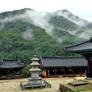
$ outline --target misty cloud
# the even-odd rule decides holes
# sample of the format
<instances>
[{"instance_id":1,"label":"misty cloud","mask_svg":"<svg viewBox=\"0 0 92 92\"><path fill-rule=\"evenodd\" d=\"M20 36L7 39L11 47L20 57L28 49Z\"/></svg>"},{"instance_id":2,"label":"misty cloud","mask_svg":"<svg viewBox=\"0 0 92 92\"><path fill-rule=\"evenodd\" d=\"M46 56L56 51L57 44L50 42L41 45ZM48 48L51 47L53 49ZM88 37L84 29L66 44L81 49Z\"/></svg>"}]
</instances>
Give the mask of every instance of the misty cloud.
<instances>
[{"instance_id":1,"label":"misty cloud","mask_svg":"<svg viewBox=\"0 0 92 92\"><path fill-rule=\"evenodd\" d=\"M33 38L33 32L32 34L33 30L34 29L32 29L28 27L27 27L26 31L22 33L24 39L25 38L27 40L29 40Z\"/></svg>"},{"instance_id":2,"label":"misty cloud","mask_svg":"<svg viewBox=\"0 0 92 92\"><path fill-rule=\"evenodd\" d=\"M90 28L90 30L83 29L85 30L81 31L81 26L84 26L88 24L85 20L76 18L76 17L72 15L73 16L69 17L71 15L67 12L64 13L58 12L59 13L55 12L50 12L52 13L48 12L38 12L30 10L29 10L27 11L23 14L13 16L7 17L3 19L0 19L0 24L1 22L0 27L0 29L3 29L4 28L4 24L7 22L11 22L18 19L23 19L21 20L29 23L30 23L43 29L44 29L44 30L47 34L51 36L55 39L56 39L57 42L62 43L64 39L68 38L67 39L69 38L65 37L59 37L54 33L55 29L53 25L54 24L50 24L49 21L52 16L56 14L56 15L61 16L63 16L67 18L67 19L80 26L79 28L71 30L66 30L63 28L56 28L62 31L66 31L70 34L75 36L79 38L88 39L92 36L92 32ZM32 31L36 31L34 30L33 29L28 27L26 31L25 29L25 33L24 31L23 34L24 38L28 40L32 38L33 36Z\"/></svg>"},{"instance_id":3,"label":"misty cloud","mask_svg":"<svg viewBox=\"0 0 92 92\"><path fill-rule=\"evenodd\" d=\"M54 38L59 42L61 42L60 38L54 34L53 29L54 31L54 26L49 23L49 20L52 14L53 13L45 12L38 12L30 10L27 11L23 14L12 16L4 18L5 19L0 19L0 23L3 23L4 24L4 23L13 21L18 19L22 19L22 21L25 21L30 23L36 26L40 27L45 30L46 33ZM29 39L31 36L31 30L27 30L29 29L25 30L26 31L22 34L26 34L24 36L24 38ZM4 29L4 25L3 26Z\"/></svg>"},{"instance_id":4,"label":"misty cloud","mask_svg":"<svg viewBox=\"0 0 92 92\"><path fill-rule=\"evenodd\" d=\"M0 23L4 23L13 21L19 19L25 19L26 18L25 14L19 14L21 15L10 16L3 19L0 19Z\"/></svg>"},{"instance_id":5,"label":"misty cloud","mask_svg":"<svg viewBox=\"0 0 92 92\"><path fill-rule=\"evenodd\" d=\"M92 30L85 30L80 33L76 35L80 38L87 39L88 39L92 37Z\"/></svg>"},{"instance_id":6,"label":"misty cloud","mask_svg":"<svg viewBox=\"0 0 92 92\"><path fill-rule=\"evenodd\" d=\"M5 25L4 23L0 23L0 30L4 29Z\"/></svg>"},{"instance_id":7,"label":"misty cloud","mask_svg":"<svg viewBox=\"0 0 92 92\"><path fill-rule=\"evenodd\" d=\"M61 43L62 41L61 37L58 37L55 33L54 35L53 29L54 31L54 26L53 25L49 23L50 18L52 14L52 13L46 12L38 12L30 11L26 11L25 14L27 16L28 20L26 20L30 23L31 23L36 26L40 27L44 29L46 33L54 38L59 42ZM54 14L55 13L53 13L53 14ZM60 41L60 39L61 39L61 40Z\"/></svg>"},{"instance_id":8,"label":"misty cloud","mask_svg":"<svg viewBox=\"0 0 92 92\"><path fill-rule=\"evenodd\" d=\"M87 21L82 19L77 16L74 15L70 12L66 10L60 10L62 11L58 11L58 15L61 16L62 16L66 18L72 22L80 26L83 26L89 23Z\"/></svg>"}]
</instances>

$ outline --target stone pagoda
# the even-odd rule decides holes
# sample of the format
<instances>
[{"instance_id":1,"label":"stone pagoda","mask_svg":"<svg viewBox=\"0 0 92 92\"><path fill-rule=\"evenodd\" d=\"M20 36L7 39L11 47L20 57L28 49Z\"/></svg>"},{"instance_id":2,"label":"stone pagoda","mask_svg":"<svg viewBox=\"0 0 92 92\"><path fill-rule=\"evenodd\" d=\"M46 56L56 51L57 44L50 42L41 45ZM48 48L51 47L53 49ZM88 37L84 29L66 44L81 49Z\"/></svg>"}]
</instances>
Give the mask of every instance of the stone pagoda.
<instances>
[{"instance_id":1,"label":"stone pagoda","mask_svg":"<svg viewBox=\"0 0 92 92\"><path fill-rule=\"evenodd\" d=\"M31 73L31 77L29 79L29 84L36 86L42 86L42 79L39 75L39 74L41 71L40 67L39 69L40 64L39 63L38 64L39 60L35 54L34 57L30 60L33 62L29 65L31 65L31 69L29 70Z\"/></svg>"},{"instance_id":2,"label":"stone pagoda","mask_svg":"<svg viewBox=\"0 0 92 92\"><path fill-rule=\"evenodd\" d=\"M38 59L36 55L33 55L35 56L31 59L32 61L33 62L29 65L31 65L31 69L28 70L31 72L31 77L29 78L27 83L25 84L24 85L21 81L20 85L22 89L35 88L40 88L51 87L51 85L47 82L45 80L43 81L41 77L39 75L41 71L42 70L38 67L40 66L39 61L40 61L39 58Z\"/></svg>"}]
</instances>

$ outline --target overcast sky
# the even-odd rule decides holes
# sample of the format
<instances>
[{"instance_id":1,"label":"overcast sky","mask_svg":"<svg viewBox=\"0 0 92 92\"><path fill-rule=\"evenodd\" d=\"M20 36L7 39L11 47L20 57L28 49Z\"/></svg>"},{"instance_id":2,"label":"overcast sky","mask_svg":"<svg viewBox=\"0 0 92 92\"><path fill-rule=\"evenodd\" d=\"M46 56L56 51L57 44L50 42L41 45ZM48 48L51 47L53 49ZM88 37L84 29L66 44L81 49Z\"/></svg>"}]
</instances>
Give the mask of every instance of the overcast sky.
<instances>
[{"instance_id":1,"label":"overcast sky","mask_svg":"<svg viewBox=\"0 0 92 92\"><path fill-rule=\"evenodd\" d=\"M76 15L80 16L81 17L90 21L92 21L92 0L1 0L0 3L0 12L9 11L18 9L27 8L31 8L37 11L55 11L63 9L66 9L70 11Z\"/></svg>"}]
</instances>

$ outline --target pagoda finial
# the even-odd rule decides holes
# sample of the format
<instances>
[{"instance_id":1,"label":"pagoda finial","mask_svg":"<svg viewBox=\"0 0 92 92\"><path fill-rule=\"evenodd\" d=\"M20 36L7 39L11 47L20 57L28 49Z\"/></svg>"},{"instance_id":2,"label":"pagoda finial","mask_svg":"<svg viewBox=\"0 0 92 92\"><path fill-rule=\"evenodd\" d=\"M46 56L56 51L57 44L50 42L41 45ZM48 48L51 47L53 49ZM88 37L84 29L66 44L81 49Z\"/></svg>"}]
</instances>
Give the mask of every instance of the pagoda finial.
<instances>
[{"instance_id":1,"label":"pagoda finial","mask_svg":"<svg viewBox=\"0 0 92 92\"><path fill-rule=\"evenodd\" d=\"M33 57L36 58L37 58L36 49L35 47L33 54Z\"/></svg>"},{"instance_id":2,"label":"pagoda finial","mask_svg":"<svg viewBox=\"0 0 92 92\"><path fill-rule=\"evenodd\" d=\"M34 50L34 56L36 56L36 47Z\"/></svg>"}]
</instances>

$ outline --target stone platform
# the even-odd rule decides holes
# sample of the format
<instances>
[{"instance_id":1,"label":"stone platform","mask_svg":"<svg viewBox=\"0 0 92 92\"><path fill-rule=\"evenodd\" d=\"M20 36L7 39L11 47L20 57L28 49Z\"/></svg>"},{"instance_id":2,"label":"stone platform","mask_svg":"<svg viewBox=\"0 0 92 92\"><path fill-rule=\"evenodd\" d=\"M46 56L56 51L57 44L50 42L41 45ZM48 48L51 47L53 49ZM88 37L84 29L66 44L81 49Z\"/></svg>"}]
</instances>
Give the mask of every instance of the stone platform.
<instances>
[{"instance_id":1,"label":"stone platform","mask_svg":"<svg viewBox=\"0 0 92 92\"><path fill-rule=\"evenodd\" d=\"M75 80L67 84L60 84L59 91L60 92L70 91L83 90L85 91L86 90L92 89L92 83L90 83L84 80L85 81L79 80Z\"/></svg>"},{"instance_id":2,"label":"stone platform","mask_svg":"<svg viewBox=\"0 0 92 92\"><path fill-rule=\"evenodd\" d=\"M43 80L40 82L36 81L38 82L33 81L31 82L24 81L26 82L20 82L20 87L21 85L22 90L27 89L40 88L51 88L51 83L50 85L47 81Z\"/></svg>"}]
</instances>

